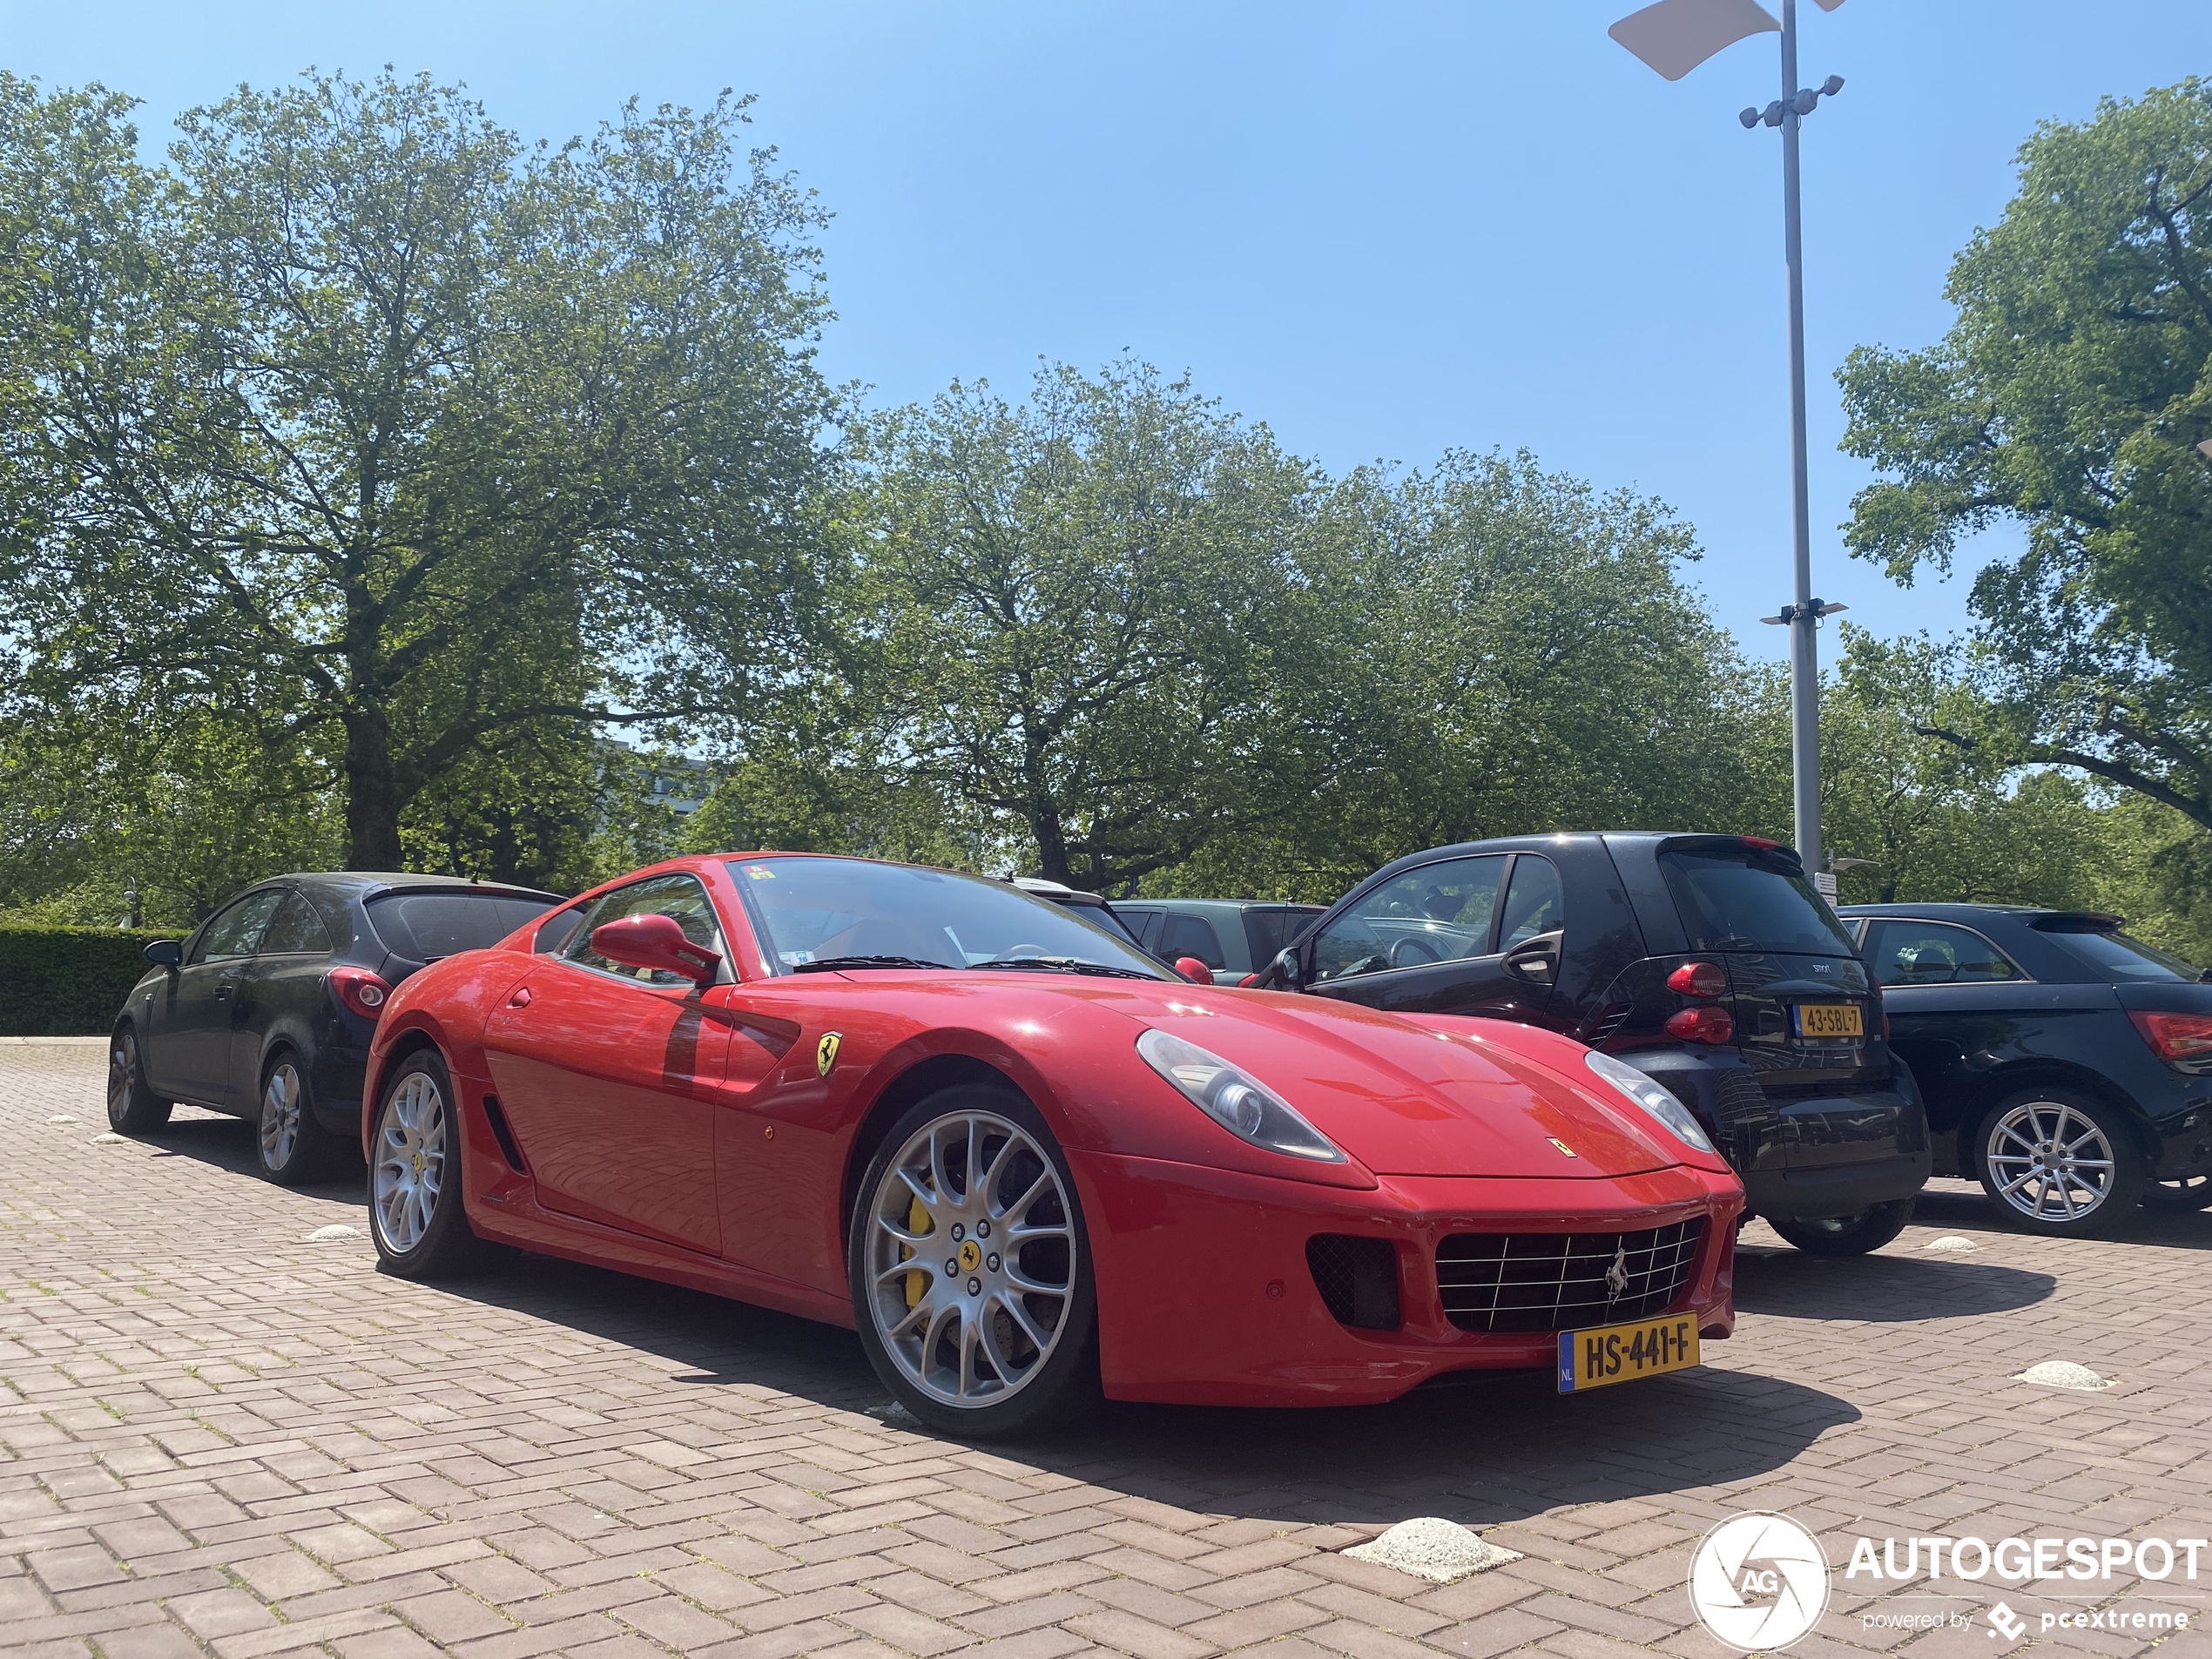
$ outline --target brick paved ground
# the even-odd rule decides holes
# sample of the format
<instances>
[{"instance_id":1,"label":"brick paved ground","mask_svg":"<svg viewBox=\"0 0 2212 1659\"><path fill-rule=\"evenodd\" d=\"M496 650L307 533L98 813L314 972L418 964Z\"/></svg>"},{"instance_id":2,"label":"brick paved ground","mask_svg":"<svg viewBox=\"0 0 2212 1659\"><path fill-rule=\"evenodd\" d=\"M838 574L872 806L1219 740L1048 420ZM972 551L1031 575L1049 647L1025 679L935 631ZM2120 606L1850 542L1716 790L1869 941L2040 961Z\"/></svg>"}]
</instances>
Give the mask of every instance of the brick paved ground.
<instances>
[{"instance_id":1,"label":"brick paved ground","mask_svg":"<svg viewBox=\"0 0 2212 1659\"><path fill-rule=\"evenodd\" d=\"M870 1658L1056 1659L1093 1647L1146 1659L1196 1659L1266 1644L1264 1659L1485 1659L1516 1648L1562 1659L1627 1659L1635 1647L1707 1659L1721 1650L1692 1621L1683 1584L1695 1538L1732 1509L1781 1507L1820 1527L1840 1568L1853 1534L2212 1534L2210 1217L2147 1221L2127 1243L2050 1243L2006 1232L1969 1188L1945 1183L1905 1237L1873 1260L1825 1264L1745 1238L1739 1332L1699 1372L1565 1401L1540 1377L1485 1381L1360 1413L1243 1413L1118 1407L1089 1431L1048 1444L981 1450L890 1426L867 1413L886 1403L850 1334L538 1258L463 1289L417 1287L380 1276L366 1238L307 1243L315 1228L362 1220L352 1188L287 1193L253 1178L246 1125L186 1111L158 1143L104 1145L99 1050L6 1045L0 1062L0 1648L55 1656L324 1653L363 1659L445 1651L496 1659L551 1652ZM1796 1654L1871 1649L1920 1655L2141 1651L2150 1637L2071 1630L2001 1643L1982 1624L1915 1635L1865 1628L1867 1588L1838 1580L1831 1613ZM1441 1589L1337 1553L1392 1521L1425 1514L1474 1524L1527 1559ZM2032 1360L2073 1357L2117 1379L2106 1393L2066 1393L2009 1380ZM2206 1582L2162 1587L2171 1603L2204 1612ZM2195 1630L2166 1638L2162 1654L2212 1653ZM2089 1604L2009 1595L2022 1615ZM1929 1252L1939 1234L1971 1238L1971 1253ZM1896 1599L1891 1610L1985 1607Z\"/></svg>"}]
</instances>

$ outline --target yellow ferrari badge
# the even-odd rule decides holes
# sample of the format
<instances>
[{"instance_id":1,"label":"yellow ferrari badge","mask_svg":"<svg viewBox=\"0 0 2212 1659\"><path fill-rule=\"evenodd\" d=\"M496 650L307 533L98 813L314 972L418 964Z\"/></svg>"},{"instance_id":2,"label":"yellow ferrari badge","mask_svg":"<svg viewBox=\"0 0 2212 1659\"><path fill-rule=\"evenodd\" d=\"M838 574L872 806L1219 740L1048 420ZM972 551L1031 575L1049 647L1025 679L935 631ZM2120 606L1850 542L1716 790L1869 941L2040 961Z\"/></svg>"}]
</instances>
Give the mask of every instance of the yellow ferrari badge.
<instances>
[{"instance_id":1,"label":"yellow ferrari badge","mask_svg":"<svg viewBox=\"0 0 2212 1659\"><path fill-rule=\"evenodd\" d=\"M836 1062L841 1043L841 1034L834 1031L823 1034L817 1045L818 1076L824 1077L828 1076Z\"/></svg>"},{"instance_id":2,"label":"yellow ferrari badge","mask_svg":"<svg viewBox=\"0 0 2212 1659\"><path fill-rule=\"evenodd\" d=\"M962 1242L958 1253L958 1260L963 1271L974 1272L981 1264L982 1254L980 1247L974 1239Z\"/></svg>"},{"instance_id":3,"label":"yellow ferrari badge","mask_svg":"<svg viewBox=\"0 0 2212 1659\"><path fill-rule=\"evenodd\" d=\"M1577 1158L1578 1155L1562 1141L1555 1137L1548 1137L1551 1144L1561 1153L1569 1158Z\"/></svg>"}]
</instances>

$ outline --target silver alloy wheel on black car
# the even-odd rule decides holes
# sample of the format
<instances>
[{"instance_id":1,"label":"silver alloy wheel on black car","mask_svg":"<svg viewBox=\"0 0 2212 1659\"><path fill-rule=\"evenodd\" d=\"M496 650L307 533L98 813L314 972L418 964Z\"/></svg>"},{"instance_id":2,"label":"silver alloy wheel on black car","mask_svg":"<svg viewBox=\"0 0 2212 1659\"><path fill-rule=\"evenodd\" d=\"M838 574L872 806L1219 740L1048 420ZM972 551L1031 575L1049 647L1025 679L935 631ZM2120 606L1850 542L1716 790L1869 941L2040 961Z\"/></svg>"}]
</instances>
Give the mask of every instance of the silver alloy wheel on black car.
<instances>
[{"instance_id":1,"label":"silver alloy wheel on black car","mask_svg":"<svg viewBox=\"0 0 2212 1659\"><path fill-rule=\"evenodd\" d=\"M2087 1232L2118 1224L2136 1207L2144 1183L2133 1145L2114 1109L2057 1089L2030 1089L1998 1103L1978 1131L1977 1172L1985 1188L2017 1220L2050 1232Z\"/></svg>"},{"instance_id":2,"label":"silver alloy wheel on black car","mask_svg":"<svg viewBox=\"0 0 2212 1659\"><path fill-rule=\"evenodd\" d=\"M270 1069L264 1088L259 1125L260 1155L264 1171L273 1172L290 1170L298 1151L304 1130L302 1119L305 1090L296 1065L287 1055Z\"/></svg>"},{"instance_id":3,"label":"silver alloy wheel on black car","mask_svg":"<svg viewBox=\"0 0 2212 1659\"><path fill-rule=\"evenodd\" d=\"M1015 1396L1042 1372L1062 1334L1074 1289L1077 1248L1068 1198L1053 1163L1019 1124L980 1110L937 1118L910 1136L884 1170L871 1200L867 1247L868 1303L883 1349L909 1383L935 1402L955 1408L988 1406Z\"/></svg>"},{"instance_id":4,"label":"silver alloy wheel on black car","mask_svg":"<svg viewBox=\"0 0 2212 1659\"><path fill-rule=\"evenodd\" d=\"M2143 1201L2146 1205L2164 1210L2192 1211L2212 1208L2212 1173L2155 1182L2146 1192Z\"/></svg>"},{"instance_id":5,"label":"silver alloy wheel on black car","mask_svg":"<svg viewBox=\"0 0 2212 1659\"><path fill-rule=\"evenodd\" d=\"M415 1069L403 1076L380 1114L370 1175L371 1219L379 1241L394 1256L405 1257L421 1248L431 1231L443 1189L448 1128L446 1101L437 1079L426 1070Z\"/></svg>"},{"instance_id":6,"label":"silver alloy wheel on black car","mask_svg":"<svg viewBox=\"0 0 2212 1659\"><path fill-rule=\"evenodd\" d=\"M111 1130L128 1135L145 1135L165 1125L172 1115L172 1103L155 1100L149 1091L134 1028L125 1022L111 1035L106 1097L107 1116Z\"/></svg>"}]
</instances>

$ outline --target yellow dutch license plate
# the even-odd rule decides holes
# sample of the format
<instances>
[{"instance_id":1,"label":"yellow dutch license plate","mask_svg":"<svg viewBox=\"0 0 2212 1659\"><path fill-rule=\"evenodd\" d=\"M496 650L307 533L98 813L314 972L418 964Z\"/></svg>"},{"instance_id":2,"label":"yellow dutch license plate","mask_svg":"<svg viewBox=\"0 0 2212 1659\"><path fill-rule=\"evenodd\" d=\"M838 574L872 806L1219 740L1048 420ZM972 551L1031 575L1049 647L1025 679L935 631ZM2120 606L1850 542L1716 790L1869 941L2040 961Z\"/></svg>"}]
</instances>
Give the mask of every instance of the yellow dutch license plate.
<instances>
[{"instance_id":1,"label":"yellow dutch license plate","mask_svg":"<svg viewBox=\"0 0 2212 1659\"><path fill-rule=\"evenodd\" d=\"M1840 1038L1862 1038L1865 1034L1863 1010L1857 1003L1804 1003L1795 1005L1797 1035L1806 1037Z\"/></svg>"},{"instance_id":2,"label":"yellow dutch license plate","mask_svg":"<svg viewBox=\"0 0 2212 1659\"><path fill-rule=\"evenodd\" d=\"M1688 1314L1559 1333L1559 1393L1576 1393L1696 1366L1701 1363L1696 1318Z\"/></svg>"}]
</instances>

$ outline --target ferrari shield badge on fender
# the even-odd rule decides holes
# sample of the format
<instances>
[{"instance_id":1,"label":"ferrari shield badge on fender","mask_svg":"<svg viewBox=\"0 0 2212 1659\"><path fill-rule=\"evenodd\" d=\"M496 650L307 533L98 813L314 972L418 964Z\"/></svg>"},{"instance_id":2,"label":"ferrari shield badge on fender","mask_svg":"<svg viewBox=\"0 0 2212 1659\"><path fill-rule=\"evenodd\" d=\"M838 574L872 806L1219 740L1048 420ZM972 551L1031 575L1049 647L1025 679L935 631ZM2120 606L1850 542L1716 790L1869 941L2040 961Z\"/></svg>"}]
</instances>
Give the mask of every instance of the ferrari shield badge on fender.
<instances>
[{"instance_id":1,"label":"ferrari shield badge on fender","mask_svg":"<svg viewBox=\"0 0 2212 1659\"><path fill-rule=\"evenodd\" d=\"M818 1042L817 1052L818 1076L826 1078L836 1062L841 1044L841 1033L832 1031L824 1034Z\"/></svg>"},{"instance_id":2,"label":"ferrari shield badge on fender","mask_svg":"<svg viewBox=\"0 0 2212 1659\"><path fill-rule=\"evenodd\" d=\"M1548 1137L1550 1144L1564 1156L1570 1158L1575 1158L1579 1156L1563 1141L1556 1137Z\"/></svg>"}]
</instances>

